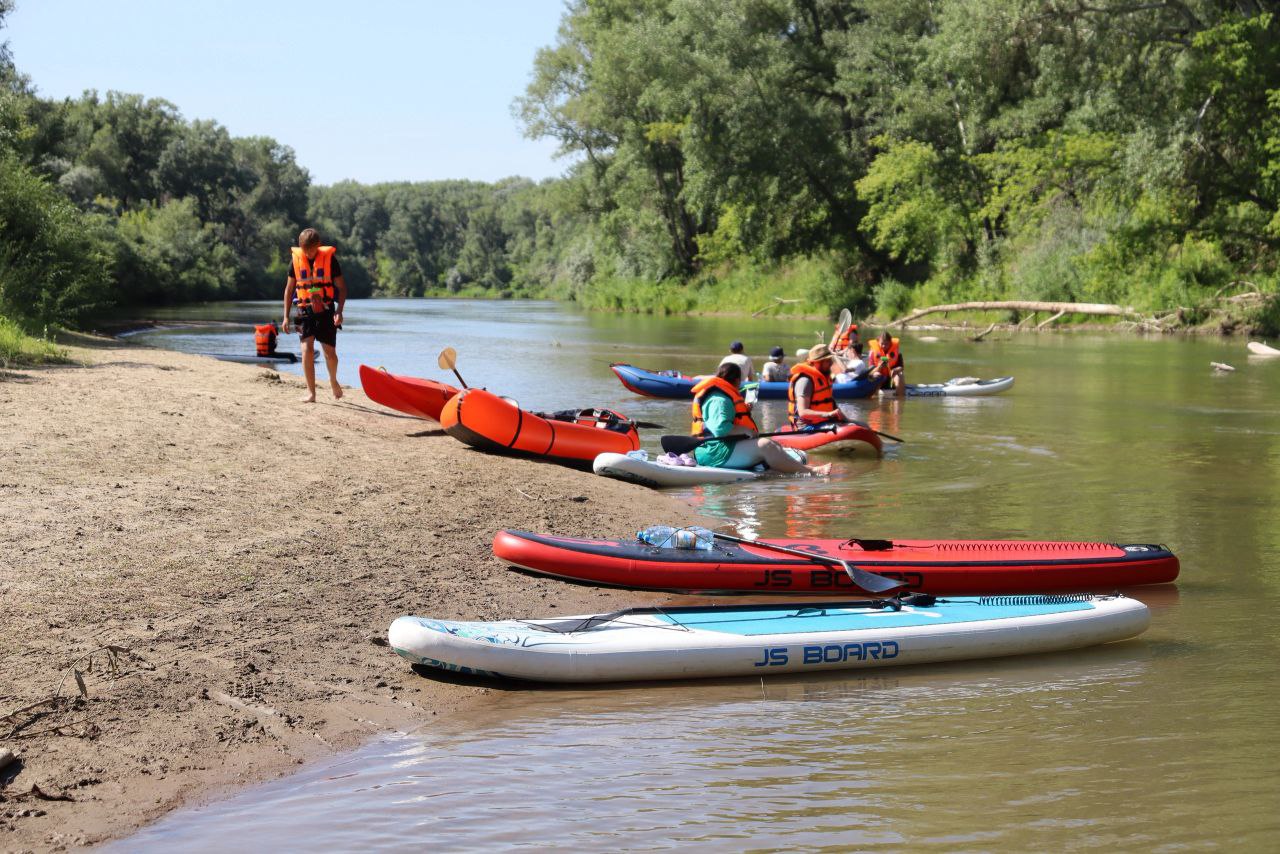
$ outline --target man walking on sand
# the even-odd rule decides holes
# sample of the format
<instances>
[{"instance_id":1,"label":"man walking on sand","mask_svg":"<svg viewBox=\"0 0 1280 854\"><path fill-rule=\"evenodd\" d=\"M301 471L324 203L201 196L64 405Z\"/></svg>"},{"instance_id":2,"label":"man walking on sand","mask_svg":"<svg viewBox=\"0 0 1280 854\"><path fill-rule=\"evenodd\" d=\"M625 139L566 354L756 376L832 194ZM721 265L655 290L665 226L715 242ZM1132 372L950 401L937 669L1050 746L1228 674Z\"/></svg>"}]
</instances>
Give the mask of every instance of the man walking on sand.
<instances>
[{"instance_id":1,"label":"man walking on sand","mask_svg":"<svg viewBox=\"0 0 1280 854\"><path fill-rule=\"evenodd\" d=\"M334 247L321 245L319 234L314 228L307 228L300 233L297 247L292 249L292 267L285 286L282 328L287 333L291 331L291 309L296 307L304 377L308 387L308 395L302 402L314 403L316 391L314 356L314 343L318 340L321 344L334 398L339 399L344 395L337 379L338 358L336 350L336 333L342 322L347 290Z\"/></svg>"}]
</instances>

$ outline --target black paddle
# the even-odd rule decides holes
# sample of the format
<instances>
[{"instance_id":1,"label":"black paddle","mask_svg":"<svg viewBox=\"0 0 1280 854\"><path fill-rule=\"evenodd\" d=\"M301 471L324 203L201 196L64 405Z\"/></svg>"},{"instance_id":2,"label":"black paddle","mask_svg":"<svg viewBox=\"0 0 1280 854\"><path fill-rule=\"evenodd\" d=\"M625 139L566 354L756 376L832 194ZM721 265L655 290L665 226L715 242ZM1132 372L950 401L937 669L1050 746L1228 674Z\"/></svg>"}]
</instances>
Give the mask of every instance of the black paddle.
<instances>
[{"instance_id":1,"label":"black paddle","mask_svg":"<svg viewBox=\"0 0 1280 854\"><path fill-rule=\"evenodd\" d=\"M878 430L864 422L846 418L846 423L850 423L870 430L878 435L902 444L906 441L896 436Z\"/></svg>"},{"instance_id":2,"label":"black paddle","mask_svg":"<svg viewBox=\"0 0 1280 854\"><path fill-rule=\"evenodd\" d=\"M841 567L848 575L855 585L870 593L885 593L905 587L905 582L894 579L858 568L843 560L788 547L765 542L749 540L726 534L712 532L715 538L741 545L746 545L796 556L824 564Z\"/></svg>"},{"instance_id":3,"label":"black paddle","mask_svg":"<svg viewBox=\"0 0 1280 854\"><path fill-rule=\"evenodd\" d=\"M458 379L464 389L469 388L456 368L456 361L457 357L456 350L451 347L446 347L440 353L438 359L438 366L442 369L447 369L452 371Z\"/></svg>"},{"instance_id":4,"label":"black paddle","mask_svg":"<svg viewBox=\"0 0 1280 854\"><path fill-rule=\"evenodd\" d=\"M777 436L795 435L795 431L781 431L777 432L757 434L756 436L736 435L731 435L723 437L702 437L678 435L665 435L661 437L660 444L664 451L677 454L692 452L696 448L708 442L715 441L723 441L727 443L735 443L744 439L765 438ZM812 432L834 432L837 426L833 423L830 427L825 425Z\"/></svg>"}]
</instances>

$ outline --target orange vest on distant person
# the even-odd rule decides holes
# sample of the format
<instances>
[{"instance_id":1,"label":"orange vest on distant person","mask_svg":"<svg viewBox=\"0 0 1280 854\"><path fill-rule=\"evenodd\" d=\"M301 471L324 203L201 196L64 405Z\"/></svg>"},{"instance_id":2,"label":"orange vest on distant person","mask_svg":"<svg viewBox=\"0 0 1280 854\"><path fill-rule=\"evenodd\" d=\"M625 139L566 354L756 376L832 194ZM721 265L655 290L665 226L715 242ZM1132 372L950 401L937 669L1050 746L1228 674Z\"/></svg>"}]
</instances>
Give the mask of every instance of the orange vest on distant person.
<instances>
[{"instance_id":1,"label":"orange vest on distant person","mask_svg":"<svg viewBox=\"0 0 1280 854\"><path fill-rule=\"evenodd\" d=\"M891 370L902 365L898 338L893 338L887 352L882 352L879 339L872 340L869 344L867 362L874 369ZM884 363L886 357L888 361Z\"/></svg>"},{"instance_id":2,"label":"orange vest on distant person","mask_svg":"<svg viewBox=\"0 0 1280 854\"><path fill-rule=\"evenodd\" d=\"M787 398L788 402L788 415L793 425L798 426L804 420L812 423L821 420L810 416L805 420L798 415L799 403L796 393L796 383L802 377L807 377L813 382L813 391L808 409L823 412L835 411L837 407L833 393L833 383L828 373L807 362L801 362L792 367L790 375Z\"/></svg>"},{"instance_id":3,"label":"orange vest on distant person","mask_svg":"<svg viewBox=\"0 0 1280 854\"><path fill-rule=\"evenodd\" d=\"M255 325L255 339L256 351L258 356L265 356L272 355L276 348L276 343L277 333L274 324Z\"/></svg>"},{"instance_id":4,"label":"orange vest on distant person","mask_svg":"<svg viewBox=\"0 0 1280 854\"><path fill-rule=\"evenodd\" d=\"M750 407L738 389L727 381L717 376L710 376L693 386L692 391L694 398L692 406L692 435L699 436L707 435L702 413L701 403L706 394L713 390L722 392L728 396L734 405L734 425L759 432L751 414Z\"/></svg>"},{"instance_id":5,"label":"orange vest on distant person","mask_svg":"<svg viewBox=\"0 0 1280 854\"><path fill-rule=\"evenodd\" d=\"M857 333L858 329L857 324L851 324L845 331L836 337L831 348L834 351L843 351L848 349Z\"/></svg>"},{"instance_id":6,"label":"orange vest on distant person","mask_svg":"<svg viewBox=\"0 0 1280 854\"><path fill-rule=\"evenodd\" d=\"M292 272L296 283L294 303L305 313L318 314L333 308L335 296L332 272L332 264L337 248L330 246L320 246L313 259L308 259L300 247L292 247Z\"/></svg>"}]
</instances>

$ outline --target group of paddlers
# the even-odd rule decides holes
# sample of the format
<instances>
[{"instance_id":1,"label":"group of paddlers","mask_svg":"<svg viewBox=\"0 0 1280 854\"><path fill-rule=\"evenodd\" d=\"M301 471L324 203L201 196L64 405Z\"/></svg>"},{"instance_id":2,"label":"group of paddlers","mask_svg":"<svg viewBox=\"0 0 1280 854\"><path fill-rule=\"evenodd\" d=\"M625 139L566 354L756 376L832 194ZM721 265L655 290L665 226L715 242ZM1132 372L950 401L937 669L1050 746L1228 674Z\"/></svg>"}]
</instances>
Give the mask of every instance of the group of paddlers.
<instances>
[{"instance_id":1,"label":"group of paddlers","mask_svg":"<svg viewBox=\"0 0 1280 854\"><path fill-rule=\"evenodd\" d=\"M856 324L838 328L831 345L819 344L810 349L803 360L786 370L784 350L774 347L760 377L763 382L787 381L788 418L791 429L806 432L849 421L836 404L834 389L836 383L870 381L905 394L904 364L899 340L885 332L871 341L865 356ZM705 442L693 452L699 465L746 469L762 463L780 472L826 474L831 466L812 467L779 444L762 436L752 416L751 405L741 387L756 379L753 365L740 341L734 341L714 376L704 378L693 387L692 431L695 436L713 437L717 440Z\"/></svg>"}]
</instances>

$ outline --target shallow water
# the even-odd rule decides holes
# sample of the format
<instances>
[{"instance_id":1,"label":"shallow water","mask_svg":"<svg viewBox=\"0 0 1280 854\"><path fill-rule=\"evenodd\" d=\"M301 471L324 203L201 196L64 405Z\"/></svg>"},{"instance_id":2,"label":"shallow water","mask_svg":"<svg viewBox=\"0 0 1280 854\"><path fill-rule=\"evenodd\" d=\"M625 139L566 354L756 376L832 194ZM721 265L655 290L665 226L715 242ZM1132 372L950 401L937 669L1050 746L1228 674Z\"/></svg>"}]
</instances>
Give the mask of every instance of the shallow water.
<instances>
[{"instance_id":1,"label":"shallow water","mask_svg":"<svg viewBox=\"0 0 1280 854\"><path fill-rule=\"evenodd\" d=\"M434 724L206 807L178 812L118 846L122 850L330 847L345 850L427 845L442 850L507 847L662 848L691 843L714 849L922 848L1108 848L1176 850L1234 843L1262 849L1280 831L1278 604L1280 593L1280 362L1246 357L1242 340L1140 340L1079 334L1022 336L976 344L936 331L939 342L903 341L911 381L1015 374L1017 385L1000 398L855 402L849 412L909 441L884 455L838 458L832 480L778 479L676 492L708 513L764 535L1087 539L1167 543L1183 560L1179 585L1137 593L1153 607L1153 626L1139 641L1071 654L848 675L580 690L494 690L492 706L466 722ZM682 430L688 404L634 398L614 380L608 360L707 372L731 338L741 337L755 354L779 343L789 352L812 341L815 322L645 318L581 314L554 304L447 301L352 302L341 341L343 382L355 383L358 361L442 379L434 359L441 346L456 346L464 378L540 408L605 405ZM214 353L251 347L252 334L241 327L145 333L146 342ZM246 322L273 316L269 304L226 304L203 308L203 319ZM1212 376L1210 360L1235 364L1234 374ZM768 404L765 422L781 419L781 406Z\"/></svg>"}]
</instances>

